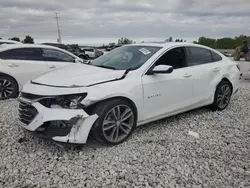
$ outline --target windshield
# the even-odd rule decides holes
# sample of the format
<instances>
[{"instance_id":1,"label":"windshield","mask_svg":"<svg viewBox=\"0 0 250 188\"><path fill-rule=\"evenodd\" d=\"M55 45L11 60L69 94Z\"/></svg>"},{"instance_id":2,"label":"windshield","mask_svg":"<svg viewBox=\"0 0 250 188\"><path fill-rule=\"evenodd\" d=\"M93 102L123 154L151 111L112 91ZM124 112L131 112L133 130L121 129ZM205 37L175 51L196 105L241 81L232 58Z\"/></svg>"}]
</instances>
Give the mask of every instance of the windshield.
<instances>
[{"instance_id":1,"label":"windshield","mask_svg":"<svg viewBox=\"0 0 250 188\"><path fill-rule=\"evenodd\" d=\"M161 47L149 46L123 46L117 48L110 52L96 59L91 62L91 65L118 70L125 70L129 68L134 69L136 69L143 65L147 60L159 50L161 49Z\"/></svg>"}]
</instances>

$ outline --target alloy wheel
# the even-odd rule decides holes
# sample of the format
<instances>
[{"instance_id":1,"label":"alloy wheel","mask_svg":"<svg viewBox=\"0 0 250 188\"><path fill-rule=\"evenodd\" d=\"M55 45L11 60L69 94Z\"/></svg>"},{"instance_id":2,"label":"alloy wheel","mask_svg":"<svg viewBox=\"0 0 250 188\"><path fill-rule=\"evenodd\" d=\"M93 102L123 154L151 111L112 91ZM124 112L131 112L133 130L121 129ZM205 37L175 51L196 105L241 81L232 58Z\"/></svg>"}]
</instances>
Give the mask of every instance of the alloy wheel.
<instances>
[{"instance_id":1,"label":"alloy wheel","mask_svg":"<svg viewBox=\"0 0 250 188\"><path fill-rule=\"evenodd\" d=\"M14 90L14 88L12 82L6 79L1 79L0 77L0 99L9 98L7 97L11 96Z\"/></svg>"},{"instance_id":2,"label":"alloy wheel","mask_svg":"<svg viewBox=\"0 0 250 188\"><path fill-rule=\"evenodd\" d=\"M124 105L118 105L114 107L106 114L106 115L103 121L102 129L104 137L109 141L114 143L119 142L125 138L131 133L134 123L134 114L132 110L128 106Z\"/></svg>"},{"instance_id":3,"label":"alloy wheel","mask_svg":"<svg viewBox=\"0 0 250 188\"><path fill-rule=\"evenodd\" d=\"M224 108L228 105L230 100L231 94L231 89L229 85L225 84L223 84L218 93L217 100L218 106L223 109Z\"/></svg>"}]
</instances>

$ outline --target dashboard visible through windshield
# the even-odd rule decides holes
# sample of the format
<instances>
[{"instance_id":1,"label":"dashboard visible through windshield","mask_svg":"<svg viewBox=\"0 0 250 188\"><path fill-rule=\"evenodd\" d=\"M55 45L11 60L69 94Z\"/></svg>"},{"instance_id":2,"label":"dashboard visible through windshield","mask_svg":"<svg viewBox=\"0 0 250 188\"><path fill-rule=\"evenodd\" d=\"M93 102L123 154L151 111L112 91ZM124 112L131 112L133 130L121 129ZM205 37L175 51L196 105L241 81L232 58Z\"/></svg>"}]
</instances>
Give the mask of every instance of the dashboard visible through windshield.
<instances>
[{"instance_id":1,"label":"dashboard visible through windshield","mask_svg":"<svg viewBox=\"0 0 250 188\"><path fill-rule=\"evenodd\" d=\"M162 48L161 47L149 46L136 46L132 45L134 46L123 46L115 49L107 54L104 55L92 61L90 65L117 70L119 70L136 69L143 65L148 59L158 51Z\"/></svg>"}]
</instances>

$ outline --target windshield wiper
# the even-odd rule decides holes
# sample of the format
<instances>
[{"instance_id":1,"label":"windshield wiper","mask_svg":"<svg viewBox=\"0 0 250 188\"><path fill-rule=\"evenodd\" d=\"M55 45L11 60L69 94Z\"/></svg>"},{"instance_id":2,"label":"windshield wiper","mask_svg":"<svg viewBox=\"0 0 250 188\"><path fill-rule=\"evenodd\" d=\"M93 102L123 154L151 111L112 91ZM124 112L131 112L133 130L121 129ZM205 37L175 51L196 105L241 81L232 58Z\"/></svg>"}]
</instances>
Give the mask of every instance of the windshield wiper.
<instances>
[{"instance_id":1,"label":"windshield wiper","mask_svg":"<svg viewBox=\"0 0 250 188\"><path fill-rule=\"evenodd\" d=\"M116 68L110 66L102 65L93 65L95 66L108 69L116 70Z\"/></svg>"}]
</instances>

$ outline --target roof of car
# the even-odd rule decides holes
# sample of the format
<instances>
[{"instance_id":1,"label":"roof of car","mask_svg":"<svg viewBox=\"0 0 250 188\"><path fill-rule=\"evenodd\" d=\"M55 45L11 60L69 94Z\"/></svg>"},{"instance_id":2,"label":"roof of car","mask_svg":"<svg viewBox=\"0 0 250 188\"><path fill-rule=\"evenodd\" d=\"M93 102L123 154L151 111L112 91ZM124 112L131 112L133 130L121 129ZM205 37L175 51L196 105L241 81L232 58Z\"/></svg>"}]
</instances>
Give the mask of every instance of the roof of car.
<instances>
[{"instance_id":1,"label":"roof of car","mask_svg":"<svg viewBox=\"0 0 250 188\"><path fill-rule=\"evenodd\" d=\"M44 48L44 47L52 49L60 49L60 48L49 45L35 44L3 44L1 45L0 46L0 51L3 51L11 49L22 48Z\"/></svg>"},{"instance_id":2,"label":"roof of car","mask_svg":"<svg viewBox=\"0 0 250 188\"><path fill-rule=\"evenodd\" d=\"M130 45L139 46L137 45L142 46L152 46L161 47L168 48L176 46L190 46L205 47L205 46L197 44L185 42L153 42L149 43L145 42L146 43L140 43L132 44Z\"/></svg>"}]
</instances>

